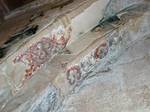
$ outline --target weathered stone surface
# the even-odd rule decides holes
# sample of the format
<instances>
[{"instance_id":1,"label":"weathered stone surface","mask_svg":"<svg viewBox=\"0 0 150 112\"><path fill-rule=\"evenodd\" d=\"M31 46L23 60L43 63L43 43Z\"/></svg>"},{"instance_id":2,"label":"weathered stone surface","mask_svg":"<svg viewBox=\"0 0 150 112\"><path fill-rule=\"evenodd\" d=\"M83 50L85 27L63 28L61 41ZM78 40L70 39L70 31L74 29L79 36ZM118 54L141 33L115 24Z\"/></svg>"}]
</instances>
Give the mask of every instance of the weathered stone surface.
<instances>
[{"instance_id":1,"label":"weathered stone surface","mask_svg":"<svg viewBox=\"0 0 150 112\"><path fill-rule=\"evenodd\" d=\"M114 39L118 41L113 42L112 46L110 46L108 53L105 58L101 60L98 64L94 64L95 66L92 72L87 72L87 77L79 83L75 85L74 91L67 96L63 103L62 108L61 106L60 111L67 112L80 112L84 111L89 112L99 112L97 111L108 112L112 111L117 112L133 112L131 111L138 112L146 112L150 111L149 108L149 79L150 81L149 72L149 67L150 69L149 62L149 56L150 52L149 48L150 46L149 33L149 29L150 25L146 22L150 20L150 16L147 16L146 12L142 17L142 22L140 19L140 25L137 31L131 30L131 25L133 28L135 19L131 20L123 26L106 36L107 39L110 40ZM102 70L107 68L108 66L111 70L103 72Z\"/></svg>"},{"instance_id":2,"label":"weathered stone surface","mask_svg":"<svg viewBox=\"0 0 150 112\"><path fill-rule=\"evenodd\" d=\"M78 35L79 37L70 42L68 46L66 44L66 51L61 52L61 54L58 54L62 59L56 57L50 61L44 64L42 68L33 75L36 76L32 78L27 81L23 88L14 93L11 90L15 84L19 82L20 77L17 74L16 82L11 81L11 75L13 70L11 70L13 65L9 65L14 57L8 59L5 63L1 65L1 73L4 78L0 78L3 82L5 79L9 79L6 85L0 86L0 98L1 112L46 112L150 112L150 78L149 74L150 70L150 23L149 6L148 2L135 0L110 0L106 7L106 10L104 10L104 16L111 16L110 13L112 11L116 13L124 8L129 6L132 4L140 4L146 8L141 8L139 14L136 10L136 7L130 17L126 16L125 19L119 18L124 22L116 23L108 23L103 27L110 27L103 30L102 26L102 33L89 31L90 27L95 25L96 21L89 27L85 21L85 30L87 27L87 32ZM70 46L81 39L82 41L85 35L88 41L92 36L95 36L92 42L83 41L89 45L84 49L76 47L71 47L79 50L70 50ZM25 70L21 70L21 64L17 64L20 66L20 73ZM72 32L74 31L81 32L72 28ZM64 58L71 56L70 60ZM126 11L127 16L128 15L128 11ZM102 17L103 13L99 16ZM78 25L78 21L77 23L74 25ZM53 75L48 75L51 73ZM78 16L79 18L82 16Z\"/></svg>"},{"instance_id":3,"label":"weathered stone surface","mask_svg":"<svg viewBox=\"0 0 150 112\"><path fill-rule=\"evenodd\" d=\"M41 93L28 101L22 105L17 109L13 112L51 112L56 110L61 101L60 93L58 92L60 92L57 88L50 84L49 84L47 88Z\"/></svg>"}]
</instances>

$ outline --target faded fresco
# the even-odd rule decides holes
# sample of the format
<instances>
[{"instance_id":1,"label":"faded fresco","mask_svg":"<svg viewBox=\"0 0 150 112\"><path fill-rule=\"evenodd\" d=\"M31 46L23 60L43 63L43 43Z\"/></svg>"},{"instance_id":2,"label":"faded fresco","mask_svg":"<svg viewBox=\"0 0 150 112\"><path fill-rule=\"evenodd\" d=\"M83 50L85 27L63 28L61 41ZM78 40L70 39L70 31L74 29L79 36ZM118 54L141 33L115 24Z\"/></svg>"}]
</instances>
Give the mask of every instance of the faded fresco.
<instances>
[{"instance_id":1,"label":"faded fresco","mask_svg":"<svg viewBox=\"0 0 150 112\"><path fill-rule=\"evenodd\" d=\"M49 60L53 58L53 57L59 53L61 53L66 46L67 43L70 37L70 30L68 27L67 31L63 26L59 26L58 28L53 30L50 36L51 37L43 37L39 42L35 43L28 48L27 49L25 52L16 57L13 61L14 63L18 63L20 62L28 66L26 70L25 69L24 78L22 79L22 83L21 85L22 87L25 81L25 80L30 79L34 73L35 72L44 64Z\"/></svg>"},{"instance_id":2,"label":"faded fresco","mask_svg":"<svg viewBox=\"0 0 150 112\"><path fill-rule=\"evenodd\" d=\"M0 65L1 76L0 80L7 81L7 85L0 87L0 112L150 112L150 78L149 74L150 70L150 4L149 0L93 0L90 4L85 7L85 5L90 0L84 1L83 6L79 3L80 7L74 10L79 10L81 7L81 11L77 11L81 15L89 10L95 11L99 3L105 4L101 14L99 14L99 20L95 19L87 18L88 22L81 25L81 29L85 29L88 25L86 26L90 20L93 21L92 27L85 32L77 32L79 37L75 37L76 31L75 27L73 26L75 23L69 22L69 24L65 24L66 20L61 25L58 21L60 20L64 20L65 16L60 16L55 26L51 28L51 30L48 29L48 33L36 41L29 44L20 51L13 55ZM74 18L75 12L73 10L66 12L71 22ZM76 22L77 26L80 23ZM87 10L82 11L86 8ZM84 45L79 45L80 43Z\"/></svg>"}]
</instances>

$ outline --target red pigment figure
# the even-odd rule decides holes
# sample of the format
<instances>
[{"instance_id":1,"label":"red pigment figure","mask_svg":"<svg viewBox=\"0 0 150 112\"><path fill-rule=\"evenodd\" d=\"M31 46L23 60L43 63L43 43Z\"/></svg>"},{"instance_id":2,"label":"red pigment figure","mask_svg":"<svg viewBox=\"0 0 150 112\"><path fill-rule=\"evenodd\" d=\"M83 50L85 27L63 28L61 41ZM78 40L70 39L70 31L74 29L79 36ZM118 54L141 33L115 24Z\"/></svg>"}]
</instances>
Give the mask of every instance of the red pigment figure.
<instances>
[{"instance_id":1,"label":"red pigment figure","mask_svg":"<svg viewBox=\"0 0 150 112\"><path fill-rule=\"evenodd\" d=\"M94 55L95 59L102 59L107 55L108 51L108 46L106 42L103 43L98 47L95 49L95 51Z\"/></svg>"},{"instance_id":2,"label":"red pigment figure","mask_svg":"<svg viewBox=\"0 0 150 112\"><path fill-rule=\"evenodd\" d=\"M70 85L74 85L76 81L80 80L81 78L81 74L80 67L76 65L71 67L67 70L67 80L68 80Z\"/></svg>"},{"instance_id":3,"label":"red pigment figure","mask_svg":"<svg viewBox=\"0 0 150 112\"><path fill-rule=\"evenodd\" d=\"M56 30L55 31L50 37L51 38L43 38L38 42L29 47L24 53L16 57L13 61L15 63L19 62L23 62L26 65L28 65L28 67L25 71L25 74L23 79L22 80L22 84L18 87L22 87L24 84L26 80L30 79L33 75L33 73L37 71L38 67L39 68L56 54L65 47L67 43L70 38L71 27L70 29L70 26L68 30L64 30L63 27L61 27ZM57 33L58 32L60 33Z\"/></svg>"}]
</instances>

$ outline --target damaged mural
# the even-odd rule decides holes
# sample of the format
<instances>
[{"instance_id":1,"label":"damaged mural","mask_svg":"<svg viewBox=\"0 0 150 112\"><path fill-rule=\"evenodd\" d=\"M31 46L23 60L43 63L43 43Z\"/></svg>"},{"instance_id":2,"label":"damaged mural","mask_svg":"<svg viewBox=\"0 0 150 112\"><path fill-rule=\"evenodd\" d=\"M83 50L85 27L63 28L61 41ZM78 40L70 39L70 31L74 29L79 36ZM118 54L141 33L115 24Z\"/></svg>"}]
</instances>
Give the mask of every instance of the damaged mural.
<instances>
[{"instance_id":1,"label":"damaged mural","mask_svg":"<svg viewBox=\"0 0 150 112\"><path fill-rule=\"evenodd\" d=\"M30 43L25 49L18 52L0 65L0 70L3 75L9 84L9 94L0 93L0 97L4 97L0 102L0 112L111 112L149 112L150 97L149 90L150 85L149 81L150 79L149 75L150 61L150 16L150 2L145 0L93 0L90 4L85 7L85 0L82 5L78 8L81 9L75 17L71 16L76 12L67 12L70 17L70 24L65 24L63 25L58 22L57 27L48 30L48 36L44 36L35 42ZM76 30L73 21L77 17L81 17L77 20L84 19L80 15L81 15L91 11L97 12L96 6L103 4L103 8L100 18L94 17L89 17L85 23L81 25L81 29ZM8 69L14 71L13 67L17 67L16 73L16 79L10 80L12 76ZM17 92L13 93L14 86L19 85L17 88ZM89 30L88 26L89 22L93 22L92 26ZM82 29L87 28L87 32L81 33ZM90 0L86 0L88 5ZM78 38L75 33L79 33ZM80 41L84 45L79 45ZM80 23L76 22L77 27ZM83 11L81 8L87 8ZM71 4L78 2L73 1ZM66 49L69 53L65 53ZM66 64L62 67L62 63ZM54 78L50 78L54 75Z\"/></svg>"},{"instance_id":2,"label":"damaged mural","mask_svg":"<svg viewBox=\"0 0 150 112\"><path fill-rule=\"evenodd\" d=\"M63 52L63 50L66 46L67 43L70 38L70 34L71 28L69 28L65 29L63 26L59 26L58 28L53 30L49 38L48 37L44 37L38 42L32 45L23 53L16 57L13 61L15 63L21 62L29 67L25 70L25 74L23 79L22 80L21 88L24 85L25 81L26 80L31 78L34 73L35 72L44 64L49 60L53 58L53 57L59 53Z\"/></svg>"}]
</instances>

